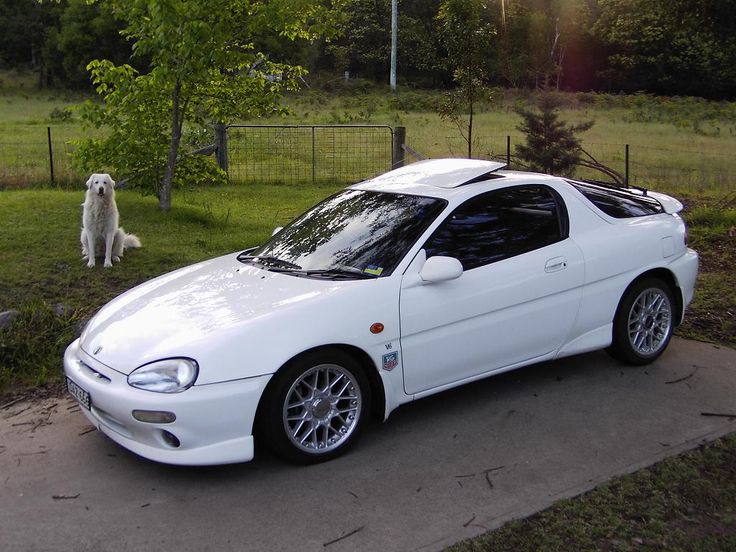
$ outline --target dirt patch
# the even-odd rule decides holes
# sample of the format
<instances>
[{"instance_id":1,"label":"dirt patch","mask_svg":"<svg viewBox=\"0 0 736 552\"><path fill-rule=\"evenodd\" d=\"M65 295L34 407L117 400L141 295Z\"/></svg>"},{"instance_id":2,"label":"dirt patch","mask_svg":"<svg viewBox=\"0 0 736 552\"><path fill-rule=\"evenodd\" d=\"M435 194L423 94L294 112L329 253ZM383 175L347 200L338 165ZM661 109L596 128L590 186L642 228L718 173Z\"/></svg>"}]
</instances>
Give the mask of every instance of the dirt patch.
<instances>
[{"instance_id":1,"label":"dirt patch","mask_svg":"<svg viewBox=\"0 0 736 552\"><path fill-rule=\"evenodd\" d=\"M55 383L33 388L23 388L11 389L0 395L0 410L6 409L21 402L30 401L39 401L47 399L62 397L66 392L65 384L62 382L55 382Z\"/></svg>"}]
</instances>

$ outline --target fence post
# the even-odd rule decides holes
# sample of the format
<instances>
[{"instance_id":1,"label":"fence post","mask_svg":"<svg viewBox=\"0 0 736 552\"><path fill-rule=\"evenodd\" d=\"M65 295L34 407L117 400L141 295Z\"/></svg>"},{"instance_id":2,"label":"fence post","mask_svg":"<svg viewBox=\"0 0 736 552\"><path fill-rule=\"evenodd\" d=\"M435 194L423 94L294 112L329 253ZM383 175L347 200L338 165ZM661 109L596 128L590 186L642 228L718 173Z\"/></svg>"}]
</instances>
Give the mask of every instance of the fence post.
<instances>
[{"instance_id":1,"label":"fence post","mask_svg":"<svg viewBox=\"0 0 736 552\"><path fill-rule=\"evenodd\" d=\"M510 147L511 149L511 139L510 135L507 135L506 140L506 168L509 169L511 168L510 164L511 156Z\"/></svg>"},{"instance_id":2,"label":"fence post","mask_svg":"<svg viewBox=\"0 0 736 552\"><path fill-rule=\"evenodd\" d=\"M311 128L311 144L312 152L311 150L312 173L312 183L315 184L315 173L316 169L315 164L316 161L315 156L315 128L313 125Z\"/></svg>"},{"instance_id":3,"label":"fence post","mask_svg":"<svg viewBox=\"0 0 736 552\"><path fill-rule=\"evenodd\" d=\"M625 175L624 182L627 187L629 184L629 144L625 144Z\"/></svg>"},{"instance_id":4,"label":"fence post","mask_svg":"<svg viewBox=\"0 0 736 552\"><path fill-rule=\"evenodd\" d=\"M53 153L51 133L51 127L47 127L47 136L48 142L49 160L50 174L51 186L55 185L54 170Z\"/></svg>"},{"instance_id":5,"label":"fence post","mask_svg":"<svg viewBox=\"0 0 736 552\"><path fill-rule=\"evenodd\" d=\"M402 126L394 127L393 134L392 168L396 168L403 167L405 162L405 153L403 147L406 141L406 128Z\"/></svg>"},{"instance_id":6,"label":"fence post","mask_svg":"<svg viewBox=\"0 0 736 552\"><path fill-rule=\"evenodd\" d=\"M227 132L227 128L224 123L217 123L215 126L215 134L216 156L217 164L223 171L228 172L228 155Z\"/></svg>"}]
</instances>

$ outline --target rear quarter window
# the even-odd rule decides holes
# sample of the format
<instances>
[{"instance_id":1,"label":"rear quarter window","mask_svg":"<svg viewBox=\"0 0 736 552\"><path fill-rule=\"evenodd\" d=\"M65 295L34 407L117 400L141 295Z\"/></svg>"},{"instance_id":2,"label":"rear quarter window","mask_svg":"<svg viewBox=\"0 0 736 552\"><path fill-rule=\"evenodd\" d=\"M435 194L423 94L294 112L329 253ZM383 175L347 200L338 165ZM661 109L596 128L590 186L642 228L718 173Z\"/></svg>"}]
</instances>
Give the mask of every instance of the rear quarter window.
<instances>
[{"instance_id":1,"label":"rear quarter window","mask_svg":"<svg viewBox=\"0 0 736 552\"><path fill-rule=\"evenodd\" d=\"M656 199L646 196L637 194L625 188L617 189L592 184L573 181L567 181L601 211L614 218L628 218L645 216L663 213L664 209Z\"/></svg>"}]
</instances>

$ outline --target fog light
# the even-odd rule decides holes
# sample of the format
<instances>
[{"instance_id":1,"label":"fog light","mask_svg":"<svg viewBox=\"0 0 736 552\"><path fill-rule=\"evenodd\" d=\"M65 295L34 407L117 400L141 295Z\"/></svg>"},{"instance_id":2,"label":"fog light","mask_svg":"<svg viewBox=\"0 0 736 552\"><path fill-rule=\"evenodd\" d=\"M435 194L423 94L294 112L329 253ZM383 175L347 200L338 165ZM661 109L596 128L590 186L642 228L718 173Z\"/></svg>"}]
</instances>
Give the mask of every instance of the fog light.
<instances>
[{"instance_id":1,"label":"fog light","mask_svg":"<svg viewBox=\"0 0 736 552\"><path fill-rule=\"evenodd\" d=\"M169 446L173 448L178 448L180 445L180 441L175 435L163 429L162 433L162 437L165 443Z\"/></svg>"},{"instance_id":2,"label":"fog light","mask_svg":"<svg viewBox=\"0 0 736 552\"><path fill-rule=\"evenodd\" d=\"M132 415L136 420L147 423L170 423L176 421L176 416L173 412L159 411L133 410Z\"/></svg>"}]
</instances>

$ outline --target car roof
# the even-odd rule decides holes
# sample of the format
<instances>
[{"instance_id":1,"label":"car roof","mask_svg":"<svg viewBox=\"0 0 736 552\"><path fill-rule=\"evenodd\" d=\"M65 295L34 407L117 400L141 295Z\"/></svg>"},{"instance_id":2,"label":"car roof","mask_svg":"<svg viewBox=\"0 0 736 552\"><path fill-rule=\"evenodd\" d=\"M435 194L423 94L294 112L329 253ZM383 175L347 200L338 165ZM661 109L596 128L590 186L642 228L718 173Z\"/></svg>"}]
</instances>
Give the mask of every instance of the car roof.
<instances>
[{"instance_id":1,"label":"car roof","mask_svg":"<svg viewBox=\"0 0 736 552\"><path fill-rule=\"evenodd\" d=\"M499 186L514 184L532 183L550 179L559 180L559 178L541 174L502 170L507 164L498 162L482 160L450 158L425 160L407 165L353 185L350 189L355 189L407 194L443 198L449 198L458 194L465 195L474 184L484 182L483 188L487 188L488 180L498 180Z\"/></svg>"}]
</instances>

